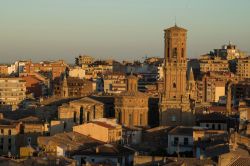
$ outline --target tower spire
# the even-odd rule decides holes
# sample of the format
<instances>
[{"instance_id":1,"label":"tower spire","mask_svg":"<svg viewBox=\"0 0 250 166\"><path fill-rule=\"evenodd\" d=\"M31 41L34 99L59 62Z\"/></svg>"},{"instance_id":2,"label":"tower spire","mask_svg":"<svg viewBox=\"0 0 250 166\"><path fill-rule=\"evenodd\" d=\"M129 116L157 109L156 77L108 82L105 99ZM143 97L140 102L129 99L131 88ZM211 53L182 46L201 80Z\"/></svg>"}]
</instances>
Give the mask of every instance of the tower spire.
<instances>
[{"instance_id":1,"label":"tower spire","mask_svg":"<svg viewBox=\"0 0 250 166\"><path fill-rule=\"evenodd\" d=\"M189 74L189 81L194 81L194 75L192 67L191 68Z\"/></svg>"}]
</instances>

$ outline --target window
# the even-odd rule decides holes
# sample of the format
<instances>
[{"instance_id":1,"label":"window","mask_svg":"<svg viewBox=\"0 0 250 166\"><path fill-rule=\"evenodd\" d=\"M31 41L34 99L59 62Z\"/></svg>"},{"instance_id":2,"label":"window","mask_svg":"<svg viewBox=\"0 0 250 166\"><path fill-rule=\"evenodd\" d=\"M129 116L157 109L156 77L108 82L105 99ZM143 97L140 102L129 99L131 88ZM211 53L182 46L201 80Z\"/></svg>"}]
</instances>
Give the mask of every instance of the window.
<instances>
[{"instance_id":1,"label":"window","mask_svg":"<svg viewBox=\"0 0 250 166\"><path fill-rule=\"evenodd\" d=\"M218 124L218 130L221 130L221 124Z\"/></svg>"},{"instance_id":2,"label":"window","mask_svg":"<svg viewBox=\"0 0 250 166\"><path fill-rule=\"evenodd\" d=\"M169 59L170 55L170 40L168 40L167 43L167 48L168 46L167 50L169 50L167 52L167 56Z\"/></svg>"},{"instance_id":3,"label":"window","mask_svg":"<svg viewBox=\"0 0 250 166\"><path fill-rule=\"evenodd\" d=\"M28 142L28 145L32 144L31 143L31 137L29 137L27 138Z\"/></svg>"},{"instance_id":4,"label":"window","mask_svg":"<svg viewBox=\"0 0 250 166\"><path fill-rule=\"evenodd\" d=\"M176 83L173 83L173 88L176 88Z\"/></svg>"},{"instance_id":5,"label":"window","mask_svg":"<svg viewBox=\"0 0 250 166\"><path fill-rule=\"evenodd\" d=\"M177 48L173 48L173 58L176 58L177 56Z\"/></svg>"},{"instance_id":6,"label":"window","mask_svg":"<svg viewBox=\"0 0 250 166\"><path fill-rule=\"evenodd\" d=\"M184 56L184 48L182 48L181 53L182 59Z\"/></svg>"},{"instance_id":7,"label":"window","mask_svg":"<svg viewBox=\"0 0 250 166\"><path fill-rule=\"evenodd\" d=\"M8 130L8 135L11 135L11 129Z\"/></svg>"},{"instance_id":8,"label":"window","mask_svg":"<svg viewBox=\"0 0 250 166\"><path fill-rule=\"evenodd\" d=\"M170 52L169 44L167 50L168 50L167 53L167 58L169 58Z\"/></svg>"},{"instance_id":9,"label":"window","mask_svg":"<svg viewBox=\"0 0 250 166\"><path fill-rule=\"evenodd\" d=\"M122 113L120 112L119 111L118 118L119 123L122 123Z\"/></svg>"},{"instance_id":10,"label":"window","mask_svg":"<svg viewBox=\"0 0 250 166\"><path fill-rule=\"evenodd\" d=\"M133 126L133 119L132 114L129 114L129 125L132 126Z\"/></svg>"},{"instance_id":11,"label":"window","mask_svg":"<svg viewBox=\"0 0 250 166\"><path fill-rule=\"evenodd\" d=\"M83 115L84 117L83 113L84 111L82 106L80 109L80 113L79 118L80 124L83 124ZM89 117L88 116L90 115L87 115L87 122L88 120Z\"/></svg>"},{"instance_id":12,"label":"window","mask_svg":"<svg viewBox=\"0 0 250 166\"><path fill-rule=\"evenodd\" d=\"M140 113L140 125L142 125L143 117L142 113L141 115Z\"/></svg>"},{"instance_id":13,"label":"window","mask_svg":"<svg viewBox=\"0 0 250 166\"><path fill-rule=\"evenodd\" d=\"M64 131L66 129L67 125L67 123L65 122L63 123L64 127Z\"/></svg>"},{"instance_id":14,"label":"window","mask_svg":"<svg viewBox=\"0 0 250 166\"><path fill-rule=\"evenodd\" d=\"M91 121L90 120L90 112L87 112L87 122ZM81 122L81 124L82 124L82 123Z\"/></svg>"},{"instance_id":15,"label":"window","mask_svg":"<svg viewBox=\"0 0 250 166\"><path fill-rule=\"evenodd\" d=\"M178 137L174 137L174 144L175 146L178 145L179 141L179 138Z\"/></svg>"},{"instance_id":16,"label":"window","mask_svg":"<svg viewBox=\"0 0 250 166\"><path fill-rule=\"evenodd\" d=\"M215 124L212 124L212 128L214 131L215 127Z\"/></svg>"},{"instance_id":17,"label":"window","mask_svg":"<svg viewBox=\"0 0 250 166\"><path fill-rule=\"evenodd\" d=\"M176 116L174 115L171 116L171 121L174 122L176 122Z\"/></svg>"},{"instance_id":18,"label":"window","mask_svg":"<svg viewBox=\"0 0 250 166\"><path fill-rule=\"evenodd\" d=\"M3 144L4 142L4 138L1 138L0 140L1 142L0 143Z\"/></svg>"},{"instance_id":19,"label":"window","mask_svg":"<svg viewBox=\"0 0 250 166\"><path fill-rule=\"evenodd\" d=\"M8 143L10 146L11 142L11 138L8 139Z\"/></svg>"},{"instance_id":20,"label":"window","mask_svg":"<svg viewBox=\"0 0 250 166\"><path fill-rule=\"evenodd\" d=\"M94 105L93 115L93 119L97 118L96 117L96 106Z\"/></svg>"},{"instance_id":21,"label":"window","mask_svg":"<svg viewBox=\"0 0 250 166\"><path fill-rule=\"evenodd\" d=\"M188 145L189 140L188 139L186 136L184 139L184 145Z\"/></svg>"}]
</instances>

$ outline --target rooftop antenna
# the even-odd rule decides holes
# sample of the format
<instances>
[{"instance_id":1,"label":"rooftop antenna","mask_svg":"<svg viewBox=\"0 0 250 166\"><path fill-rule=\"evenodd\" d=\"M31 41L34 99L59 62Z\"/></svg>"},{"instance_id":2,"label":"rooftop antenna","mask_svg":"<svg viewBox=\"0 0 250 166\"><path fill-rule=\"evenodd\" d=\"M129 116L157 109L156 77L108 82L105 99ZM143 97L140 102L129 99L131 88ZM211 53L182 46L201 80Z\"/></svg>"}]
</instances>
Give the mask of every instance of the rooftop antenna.
<instances>
[{"instance_id":1,"label":"rooftop antenna","mask_svg":"<svg viewBox=\"0 0 250 166\"><path fill-rule=\"evenodd\" d=\"M176 19L176 15L175 18L175 26L177 26Z\"/></svg>"}]
</instances>

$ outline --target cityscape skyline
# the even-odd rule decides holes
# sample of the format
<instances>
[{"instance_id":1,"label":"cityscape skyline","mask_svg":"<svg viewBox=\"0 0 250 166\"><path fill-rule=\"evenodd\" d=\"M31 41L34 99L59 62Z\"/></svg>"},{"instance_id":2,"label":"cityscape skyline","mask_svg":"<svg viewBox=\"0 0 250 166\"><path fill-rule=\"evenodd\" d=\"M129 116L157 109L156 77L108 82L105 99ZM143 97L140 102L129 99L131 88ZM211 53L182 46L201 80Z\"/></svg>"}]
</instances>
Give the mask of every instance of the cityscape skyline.
<instances>
[{"instance_id":1,"label":"cityscape skyline","mask_svg":"<svg viewBox=\"0 0 250 166\"><path fill-rule=\"evenodd\" d=\"M77 0L73 1L59 0L50 1L46 0L40 1L25 0L20 2L3 2L0 7L0 52L1 56L0 69L0 165L26 166L41 165L82 166L174 166L233 166L238 165L249 166L250 160L250 55L248 41L249 35L248 28L250 23L247 19L247 3L237 2L230 0L215 1L175 0L177 1L163 0L154 1L150 0L125 1L111 0Z\"/></svg>"},{"instance_id":2,"label":"cityscape skyline","mask_svg":"<svg viewBox=\"0 0 250 166\"><path fill-rule=\"evenodd\" d=\"M2 63L9 63L19 59L31 59L35 61L48 59L49 60L64 59L68 62L73 63L74 57L80 54L85 54L90 55L98 59L103 59L132 60L141 59L146 56L152 56L163 57L163 30L167 27L174 25L176 17L177 26L185 27L189 30L187 50L188 52L187 57L198 57L221 45L226 44L230 41L244 51L249 52L250 49L247 43L249 36L248 29L250 21L244 18L248 16L247 7L250 2L242 0L238 2L232 1L214 1L198 2L190 0L184 1L158 1L158 3L150 1L135 1L117 2L110 0L104 2L100 1L80 1L74 2L60 1L52 1L34 2L28 0L20 2L3 2L0 8L1 29L0 52L2 59ZM224 10L221 10L222 5Z\"/></svg>"}]
</instances>

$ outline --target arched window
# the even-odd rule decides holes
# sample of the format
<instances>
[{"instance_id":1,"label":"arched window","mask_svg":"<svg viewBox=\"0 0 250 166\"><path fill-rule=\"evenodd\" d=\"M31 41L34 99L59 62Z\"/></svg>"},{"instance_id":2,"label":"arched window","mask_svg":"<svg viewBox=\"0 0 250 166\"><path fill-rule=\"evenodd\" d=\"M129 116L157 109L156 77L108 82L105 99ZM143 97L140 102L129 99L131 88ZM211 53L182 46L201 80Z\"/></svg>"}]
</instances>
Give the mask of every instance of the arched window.
<instances>
[{"instance_id":1,"label":"arched window","mask_svg":"<svg viewBox=\"0 0 250 166\"><path fill-rule=\"evenodd\" d=\"M129 114L129 126L133 126L133 118L132 114Z\"/></svg>"},{"instance_id":2,"label":"arched window","mask_svg":"<svg viewBox=\"0 0 250 166\"><path fill-rule=\"evenodd\" d=\"M170 40L167 40L167 58L170 58Z\"/></svg>"},{"instance_id":3,"label":"arched window","mask_svg":"<svg viewBox=\"0 0 250 166\"><path fill-rule=\"evenodd\" d=\"M170 49L168 45L167 52L167 58L171 57L170 56Z\"/></svg>"},{"instance_id":4,"label":"arched window","mask_svg":"<svg viewBox=\"0 0 250 166\"><path fill-rule=\"evenodd\" d=\"M184 56L184 48L182 48L181 53L182 59Z\"/></svg>"},{"instance_id":5,"label":"arched window","mask_svg":"<svg viewBox=\"0 0 250 166\"><path fill-rule=\"evenodd\" d=\"M134 84L130 83L130 90L133 90L133 85Z\"/></svg>"},{"instance_id":6,"label":"arched window","mask_svg":"<svg viewBox=\"0 0 250 166\"><path fill-rule=\"evenodd\" d=\"M93 119L97 118L96 117L96 106L94 104L94 106L93 110L94 108L93 113Z\"/></svg>"},{"instance_id":7,"label":"arched window","mask_svg":"<svg viewBox=\"0 0 250 166\"><path fill-rule=\"evenodd\" d=\"M144 125L143 124L143 114L140 114L140 126Z\"/></svg>"},{"instance_id":8,"label":"arched window","mask_svg":"<svg viewBox=\"0 0 250 166\"><path fill-rule=\"evenodd\" d=\"M74 112L74 115L73 120L75 124L77 120L76 114L78 113Z\"/></svg>"},{"instance_id":9,"label":"arched window","mask_svg":"<svg viewBox=\"0 0 250 166\"><path fill-rule=\"evenodd\" d=\"M176 58L177 56L177 48L173 48L173 58Z\"/></svg>"},{"instance_id":10,"label":"arched window","mask_svg":"<svg viewBox=\"0 0 250 166\"><path fill-rule=\"evenodd\" d=\"M120 112L119 111L118 118L119 123L122 123L122 113Z\"/></svg>"},{"instance_id":11,"label":"arched window","mask_svg":"<svg viewBox=\"0 0 250 166\"><path fill-rule=\"evenodd\" d=\"M87 112L87 122L91 121L90 120L90 112Z\"/></svg>"},{"instance_id":12,"label":"arched window","mask_svg":"<svg viewBox=\"0 0 250 166\"><path fill-rule=\"evenodd\" d=\"M80 117L79 115L80 124L83 124L83 107L81 107L80 110Z\"/></svg>"},{"instance_id":13,"label":"arched window","mask_svg":"<svg viewBox=\"0 0 250 166\"><path fill-rule=\"evenodd\" d=\"M173 83L173 88L176 88L176 83Z\"/></svg>"}]
</instances>

